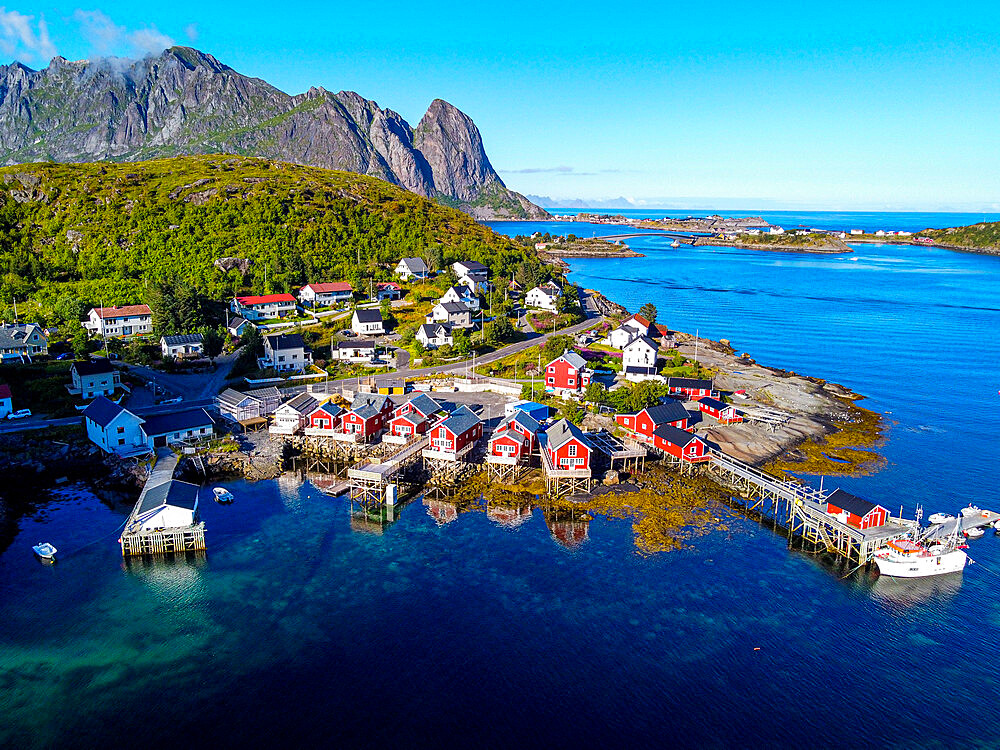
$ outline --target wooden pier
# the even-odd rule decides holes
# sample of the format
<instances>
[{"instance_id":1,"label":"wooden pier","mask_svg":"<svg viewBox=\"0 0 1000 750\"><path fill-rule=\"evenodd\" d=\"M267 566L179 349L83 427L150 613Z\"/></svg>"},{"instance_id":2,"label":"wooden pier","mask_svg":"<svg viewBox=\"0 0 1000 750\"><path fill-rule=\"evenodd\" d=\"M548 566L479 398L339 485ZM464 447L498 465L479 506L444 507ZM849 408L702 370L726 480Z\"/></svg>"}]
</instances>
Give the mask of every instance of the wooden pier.
<instances>
[{"instance_id":1,"label":"wooden pier","mask_svg":"<svg viewBox=\"0 0 1000 750\"><path fill-rule=\"evenodd\" d=\"M348 469L349 490L351 499L367 505L388 504L394 505L396 500L389 488L390 484L398 485L398 481L394 481L402 471L419 459L420 453L428 443L428 437L420 436L400 447L381 463L369 463Z\"/></svg>"},{"instance_id":2,"label":"wooden pier","mask_svg":"<svg viewBox=\"0 0 1000 750\"><path fill-rule=\"evenodd\" d=\"M554 497L566 495L588 493L592 486L592 469L562 469L554 467L547 449L547 435L542 431L538 437L543 471L546 481L546 493Z\"/></svg>"},{"instance_id":3,"label":"wooden pier","mask_svg":"<svg viewBox=\"0 0 1000 750\"><path fill-rule=\"evenodd\" d=\"M860 565L870 562L875 551L892 540L906 537L918 528L918 522L907 519L890 517L887 524L864 529L857 528L841 521L827 512L827 494L799 482L779 479L715 449L710 449L711 460L704 464L711 475L734 493L734 501L748 512L770 520L789 532L789 543L795 536Z\"/></svg>"},{"instance_id":4,"label":"wooden pier","mask_svg":"<svg viewBox=\"0 0 1000 750\"><path fill-rule=\"evenodd\" d=\"M162 492L165 485L173 482L173 475L178 463L178 458L170 449L160 448L157 452L157 460L127 521L120 539L123 557L135 556L192 552L205 550L204 522L196 522L183 526L149 529L143 528L143 509L152 493Z\"/></svg>"}]
</instances>

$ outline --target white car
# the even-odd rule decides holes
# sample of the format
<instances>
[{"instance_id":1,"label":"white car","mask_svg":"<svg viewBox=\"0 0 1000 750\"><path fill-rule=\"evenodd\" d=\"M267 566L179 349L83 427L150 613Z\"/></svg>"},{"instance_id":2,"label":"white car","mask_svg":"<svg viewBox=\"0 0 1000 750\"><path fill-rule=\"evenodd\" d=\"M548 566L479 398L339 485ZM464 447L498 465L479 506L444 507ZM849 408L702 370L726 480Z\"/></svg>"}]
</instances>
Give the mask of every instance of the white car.
<instances>
[{"instance_id":1,"label":"white car","mask_svg":"<svg viewBox=\"0 0 1000 750\"><path fill-rule=\"evenodd\" d=\"M30 409L21 409L8 414L6 418L9 420L27 418L32 416Z\"/></svg>"}]
</instances>

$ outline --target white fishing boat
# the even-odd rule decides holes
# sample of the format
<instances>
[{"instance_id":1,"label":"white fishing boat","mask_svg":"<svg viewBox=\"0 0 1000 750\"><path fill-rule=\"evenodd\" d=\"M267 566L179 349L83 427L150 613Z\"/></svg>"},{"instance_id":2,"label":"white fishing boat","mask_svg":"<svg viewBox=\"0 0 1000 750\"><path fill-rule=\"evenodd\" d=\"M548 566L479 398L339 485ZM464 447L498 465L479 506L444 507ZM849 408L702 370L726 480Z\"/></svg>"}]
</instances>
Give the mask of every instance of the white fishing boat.
<instances>
[{"instance_id":1,"label":"white fishing boat","mask_svg":"<svg viewBox=\"0 0 1000 750\"><path fill-rule=\"evenodd\" d=\"M875 553L874 560L881 575L903 578L917 578L963 571L967 561L967 554L962 550L950 545L933 545L929 547L908 539L902 539L893 541Z\"/></svg>"},{"instance_id":2,"label":"white fishing boat","mask_svg":"<svg viewBox=\"0 0 1000 750\"><path fill-rule=\"evenodd\" d=\"M965 536L970 539L981 538L986 532L980 527L974 527L968 529L964 531Z\"/></svg>"},{"instance_id":3,"label":"white fishing boat","mask_svg":"<svg viewBox=\"0 0 1000 750\"><path fill-rule=\"evenodd\" d=\"M54 562L57 549L52 544L45 542L40 542L32 548L33 550L39 558L46 562Z\"/></svg>"},{"instance_id":4,"label":"white fishing boat","mask_svg":"<svg viewBox=\"0 0 1000 750\"><path fill-rule=\"evenodd\" d=\"M673 248L679 248L681 243L677 240L675 240L669 245Z\"/></svg>"},{"instance_id":5,"label":"white fishing boat","mask_svg":"<svg viewBox=\"0 0 1000 750\"><path fill-rule=\"evenodd\" d=\"M226 504L233 502L235 498L233 494L228 490L222 487L215 487L213 490L214 498L217 503Z\"/></svg>"},{"instance_id":6,"label":"white fishing boat","mask_svg":"<svg viewBox=\"0 0 1000 750\"><path fill-rule=\"evenodd\" d=\"M944 513L935 513L928 516L928 521L931 525L944 523L955 519L955 515Z\"/></svg>"},{"instance_id":7,"label":"white fishing boat","mask_svg":"<svg viewBox=\"0 0 1000 750\"><path fill-rule=\"evenodd\" d=\"M971 504L961 510L961 515L964 517L971 517L979 515L986 516L990 515L988 511L984 511L978 507Z\"/></svg>"}]
</instances>

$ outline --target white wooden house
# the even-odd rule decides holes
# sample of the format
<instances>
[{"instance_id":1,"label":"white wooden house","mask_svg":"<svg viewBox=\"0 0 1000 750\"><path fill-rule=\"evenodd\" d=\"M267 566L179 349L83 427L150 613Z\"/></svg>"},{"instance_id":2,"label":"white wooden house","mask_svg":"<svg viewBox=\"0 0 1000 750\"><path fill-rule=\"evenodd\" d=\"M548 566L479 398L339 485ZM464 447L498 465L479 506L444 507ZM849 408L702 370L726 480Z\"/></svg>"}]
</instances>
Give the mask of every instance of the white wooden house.
<instances>
[{"instance_id":1,"label":"white wooden house","mask_svg":"<svg viewBox=\"0 0 1000 750\"><path fill-rule=\"evenodd\" d=\"M279 407L275 410L269 430L270 434L293 435L301 431L306 425L310 415L319 405L318 399L307 393L301 393Z\"/></svg>"},{"instance_id":2,"label":"white wooden house","mask_svg":"<svg viewBox=\"0 0 1000 750\"><path fill-rule=\"evenodd\" d=\"M92 336L109 337L126 337L134 335L149 334L153 331L151 310L146 304L104 308L93 308L89 311L87 320L82 324Z\"/></svg>"},{"instance_id":3,"label":"white wooden house","mask_svg":"<svg viewBox=\"0 0 1000 750\"><path fill-rule=\"evenodd\" d=\"M469 287L461 285L450 287L442 296L439 301L442 303L457 303L462 304L470 310L474 312L479 311L480 307L480 302L478 294Z\"/></svg>"},{"instance_id":4,"label":"white wooden house","mask_svg":"<svg viewBox=\"0 0 1000 750\"><path fill-rule=\"evenodd\" d=\"M433 349L448 345L452 345L454 341L451 324L447 322L423 324L418 328L415 336L416 340L421 342L427 349Z\"/></svg>"},{"instance_id":5,"label":"white wooden house","mask_svg":"<svg viewBox=\"0 0 1000 750\"><path fill-rule=\"evenodd\" d=\"M136 520L141 531L151 531L157 529L181 528L193 525L196 521L199 497L199 485L173 479L145 489L140 505L136 508Z\"/></svg>"},{"instance_id":6,"label":"white wooden house","mask_svg":"<svg viewBox=\"0 0 1000 750\"><path fill-rule=\"evenodd\" d=\"M429 277L430 272L424 260L420 258L402 258L394 269L394 274L398 276L405 281L412 279L425 279Z\"/></svg>"},{"instance_id":7,"label":"white wooden house","mask_svg":"<svg viewBox=\"0 0 1000 750\"><path fill-rule=\"evenodd\" d=\"M658 346L656 342L645 336L638 336L624 347L622 361L624 374L628 380L641 380L657 376L657 360Z\"/></svg>"},{"instance_id":8,"label":"white wooden house","mask_svg":"<svg viewBox=\"0 0 1000 750\"><path fill-rule=\"evenodd\" d=\"M560 294L552 289L544 289L541 287L534 287L528 291L525 297L525 306L529 308L546 310L555 312L557 309L557 304Z\"/></svg>"},{"instance_id":9,"label":"white wooden house","mask_svg":"<svg viewBox=\"0 0 1000 750\"><path fill-rule=\"evenodd\" d=\"M376 308L364 309L359 308L354 311L351 324L351 330L358 335L382 335L386 332L382 315L380 310Z\"/></svg>"},{"instance_id":10,"label":"white wooden house","mask_svg":"<svg viewBox=\"0 0 1000 750\"><path fill-rule=\"evenodd\" d=\"M328 283L312 283L302 287L299 291L298 298L304 305L312 308L327 307L351 302L353 298L353 286L348 282L332 282Z\"/></svg>"},{"instance_id":11,"label":"white wooden house","mask_svg":"<svg viewBox=\"0 0 1000 750\"><path fill-rule=\"evenodd\" d=\"M202 356L204 347L202 334L198 333L196 334L186 334L161 337L160 342L162 356L167 357L168 356L176 358L193 357L198 357Z\"/></svg>"},{"instance_id":12,"label":"white wooden house","mask_svg":"<svg viewBox=\"0 0 1000 750\"><path fill-rule=\"evenodd\" d=\"M311 353L305 344L301 334L281 334L264 337L264 356L261 363L264 367L272 368L280 372L301 372L313 361Z\"/></svg>"},{"instance_id":13,"label":"white wooden house","mask_svg":"<svg viewBox=\"0 0 1000 750\"><path fill-rule=\"evenodd\" d=\"M10 362L19 363L30 362L33 356L48 354L48 338L41 327L35 324L5 324L0 324L0 362L6 363Z\"/></svg>"}]
</instances>

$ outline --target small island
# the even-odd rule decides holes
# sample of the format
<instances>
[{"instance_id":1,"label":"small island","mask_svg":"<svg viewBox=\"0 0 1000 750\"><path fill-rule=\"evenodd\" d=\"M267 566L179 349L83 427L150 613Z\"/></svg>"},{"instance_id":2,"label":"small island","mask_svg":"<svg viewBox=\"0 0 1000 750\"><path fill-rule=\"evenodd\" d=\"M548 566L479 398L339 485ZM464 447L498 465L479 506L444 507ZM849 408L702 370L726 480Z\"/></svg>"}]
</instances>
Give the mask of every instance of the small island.
<instances>
[{"instance_id":1,"label":"small island","mask_svg":"<svg viewBox=\"0 0 1000 750\"><path fill-rule=\"evenodd\" d=\"M759 250L821 254L837 254L854 252L845 241L832 234L824 233L792 234L788 233L776 234L756 234L743 233L739 234L726 234L720 237L695 238L692 245L731 246Z\"/></svg>"}]
</instances>

